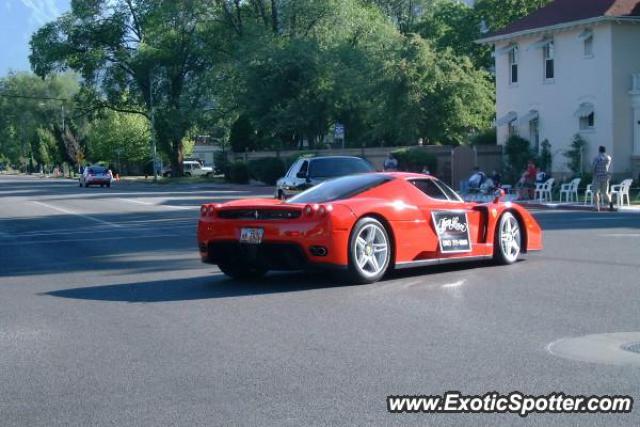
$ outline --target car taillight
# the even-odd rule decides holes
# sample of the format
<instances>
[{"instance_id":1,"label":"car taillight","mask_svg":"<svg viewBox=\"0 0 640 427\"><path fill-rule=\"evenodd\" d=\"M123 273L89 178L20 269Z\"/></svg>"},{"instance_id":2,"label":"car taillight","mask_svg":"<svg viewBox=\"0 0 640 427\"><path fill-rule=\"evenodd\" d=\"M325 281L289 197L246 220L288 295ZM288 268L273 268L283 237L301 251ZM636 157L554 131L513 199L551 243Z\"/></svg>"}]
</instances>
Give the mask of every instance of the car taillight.
<instances>
[{"instance_id":1,"label":"car taillight","mask_svg":"<svg viewBox=\"0 0 640 427\"><path fill-rule=\"evenodd\" d=\"M303 211L306 216L310 216L313 215L313 207L310 205L306 205Z\"/></svg>"},{"instance_id":2,"label":"car taillight","mask_svg":"<svg viewBox=\"0 0 640 427\"><path fill-rule=\"evenodd\" d=\"M333 206L331 205L325 205L316 204L312 205L306 205L303 210L303 213L307 216L311 216L317 213L318 215L323 217L327 215L333 210Z\"/></svg>"},{"instance_id":3,"label":"car taillight","mask_svg":"<svg viewBox=\"0 0 640 427\"><path fill-rule=\"evenodd\" d=\"M208 212L207 212L209 217L211 217L215 216L215 207L212 205L211 204L208 208Z\"/></svg>"},{"instance_id":4,"label":"car taillight","mask_svg":"<svg viewBox=\"0 0 640 427\"><path fill-rule=\"evenodd\" d=\"M201 216L206 216L208 210L208 206L206 205L202 205L200 210L201 214Z\"/></svg>"},{"instance_id":5,"label":"car taillight","mask_svg":"<svg viewBox=\"0 0 640 427\"><path fill-rule=\"evenodd\" d=\"M333 206L331 205L320 205L318 209L318 214L323 217L327 215L333 210Z\"/></svg>"}]
</instances>

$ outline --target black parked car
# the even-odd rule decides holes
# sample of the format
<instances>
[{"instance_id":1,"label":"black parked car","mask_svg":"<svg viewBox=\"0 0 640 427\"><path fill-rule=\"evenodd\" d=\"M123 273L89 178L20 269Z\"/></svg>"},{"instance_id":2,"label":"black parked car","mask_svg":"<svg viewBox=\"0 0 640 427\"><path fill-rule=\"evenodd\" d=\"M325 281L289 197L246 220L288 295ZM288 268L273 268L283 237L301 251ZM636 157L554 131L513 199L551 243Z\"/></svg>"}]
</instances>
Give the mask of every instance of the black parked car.
<instances>
[{"instance_id":1,"label":"black parked car","mask_svg":"<svg viewBox=\"0 0 640 427\"><path fill-rule=\"evenodd\" d=\"M359 157L343 156L326 156L324 157L303 157L294 162L284 177L280 178L277 182L276 192L275 197L281 199L285 199L301 192L328 179L349 175L363 173L376 172L375 168L366 160Z\"/></svg>"}]
</instances>

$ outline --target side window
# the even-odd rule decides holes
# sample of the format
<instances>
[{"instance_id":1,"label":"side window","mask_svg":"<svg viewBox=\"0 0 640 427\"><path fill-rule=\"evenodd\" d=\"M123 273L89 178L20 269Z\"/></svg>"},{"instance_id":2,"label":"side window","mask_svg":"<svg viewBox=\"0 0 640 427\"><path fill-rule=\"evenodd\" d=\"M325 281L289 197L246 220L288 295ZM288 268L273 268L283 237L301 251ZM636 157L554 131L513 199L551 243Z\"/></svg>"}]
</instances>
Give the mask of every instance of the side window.
<instances>
[{"instance_id":1,"label":"side window","mask_svg":"<svg viewBox=\"0 0 640 427\"><path fill-rule=\"evenodd\" d=\"M554 79L555 75L554 61L555 55L555 50L554 43L555 42L551 41L543 47L544 71L544 76L545 80L550 80Z\"/></svg>"},{"instance_id":2,"label":"side window","mask_svg":"<svg viewBox=\"0 0 640 427\"><path fill-rule=\"evenodd\" d=\"M432 180L428 179L412 180L411 182L413 185L429 197L438 200L449 200L446 194L442 190L442 189L435 184Z\"/></svg>"},{"instance_id":3,"label":"side window","mask_svg":"<svg viewBox=\"0 0 640 427\"><path fill-rule=\"evenodd\" d=\"M192 165L194 170L197 169L201 169L201 165L198 163Z\"/></svg>"},{"instance_id":4,"label":"side window","mask_svg":"<svg viewBox=\"0 0 640 427\"><path fill-rule=\"evenodd\" d=\"M302 164L298 173L301 173L307 175L309 166L309 162L305 160Z\"/></svg>"}]
</instances>

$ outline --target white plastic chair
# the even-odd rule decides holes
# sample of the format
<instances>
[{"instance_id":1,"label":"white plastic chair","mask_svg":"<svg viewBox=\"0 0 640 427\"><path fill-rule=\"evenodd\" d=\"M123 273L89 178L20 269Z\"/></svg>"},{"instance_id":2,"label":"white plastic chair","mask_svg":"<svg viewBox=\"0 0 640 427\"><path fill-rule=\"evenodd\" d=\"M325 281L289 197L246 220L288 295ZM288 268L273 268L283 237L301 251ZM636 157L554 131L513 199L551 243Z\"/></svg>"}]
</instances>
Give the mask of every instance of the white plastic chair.
<instances>
[{"instance_id":1,"label":"white plastic chair","mask_svg":"<svg viewBox=\"0 0 640 427\"><path fill-rule=\"evenodd\" d=\"M553 184L555 180L554 178L549 178L545 183L541 184L536 184L536 189L534 194L534 198L538 198L539 202L545 201L550 202L552 201L552 192Z\"/></svg>"},{"instance_id":2,"label":"white plastic chair","mask_svg":"<svg viewBox=\"0 0 640 427\"><path fill-rule=\"evenodd\" d=\"M624 198L626 197L627 201L627 205L631 206L630 205L630 197L629 193L631 185L633 180L631 179L625 179L619 184L610 186L610 194L613 202L613 198L615 195L618 206L624 206Z\"/></svg>"},{"instance_id":3,"label":"white plastic chair","mask_svg":"<svg viewBox=\"0 0 640 427\"><path fill-rule=\"evenodd\" d=\"M586 188L584 197L585 197L584 203L586 206L588 198L590 200L589 204L593 205L594 203L594 195L593 193L592 184L588 184Z\"/></svg>"},{"instance_id":4,"label":"white plastic chair","mask_svg":"<svg viewBox=\"0 0 640 427\"><path fill-rule=\"evenodd\" d=\"M580 183L581 179L579 178L575 178L569 183L562 184L560 190L560 203L563 199L563 194L565 197L567 203L573 201L578 202L578 187Z\"/></svg>"}]
</instances>

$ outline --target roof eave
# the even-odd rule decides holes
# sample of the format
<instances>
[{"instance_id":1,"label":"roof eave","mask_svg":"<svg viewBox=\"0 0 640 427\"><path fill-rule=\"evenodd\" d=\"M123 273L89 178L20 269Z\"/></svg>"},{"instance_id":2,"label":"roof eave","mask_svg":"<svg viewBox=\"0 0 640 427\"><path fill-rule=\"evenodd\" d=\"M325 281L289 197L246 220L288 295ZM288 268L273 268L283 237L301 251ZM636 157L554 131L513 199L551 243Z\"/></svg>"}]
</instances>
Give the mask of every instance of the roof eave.
<instances>
[{"instance_id":1,"label":"roof eave","mask_svg":"<svg viewBox=\"0 0 640 427\"><path fill-rule=\"evenodd\" d=\"M567 22L543 27L539 27L510 33L487 37L473 41L478 44L494 44L497 42L539 33L560 30L571 27L582 25L588 25L602 22L621 21L640 22L640 17L632 16L600 16L592 18Z\"/></svg>"}]
</instances>

